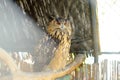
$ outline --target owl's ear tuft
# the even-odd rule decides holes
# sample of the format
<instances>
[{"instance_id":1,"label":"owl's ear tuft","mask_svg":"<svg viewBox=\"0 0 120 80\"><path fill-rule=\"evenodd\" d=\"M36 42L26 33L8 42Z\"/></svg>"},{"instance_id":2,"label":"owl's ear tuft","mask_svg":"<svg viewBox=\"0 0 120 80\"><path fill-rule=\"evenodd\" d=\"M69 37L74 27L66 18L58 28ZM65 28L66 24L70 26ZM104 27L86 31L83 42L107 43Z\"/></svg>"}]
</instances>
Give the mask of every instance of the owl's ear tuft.
<instances>
[{"instance_id":1,"label":"owl's ear tuft","mask_svg":"<svg viewBox=\"0 0 120 80\"><path fill-rule=\"evenodd\" d=\"M55 16L53 15L49 15L48 17L49 21L51 21L55 19Z\"/></svg>"}]
</instances>

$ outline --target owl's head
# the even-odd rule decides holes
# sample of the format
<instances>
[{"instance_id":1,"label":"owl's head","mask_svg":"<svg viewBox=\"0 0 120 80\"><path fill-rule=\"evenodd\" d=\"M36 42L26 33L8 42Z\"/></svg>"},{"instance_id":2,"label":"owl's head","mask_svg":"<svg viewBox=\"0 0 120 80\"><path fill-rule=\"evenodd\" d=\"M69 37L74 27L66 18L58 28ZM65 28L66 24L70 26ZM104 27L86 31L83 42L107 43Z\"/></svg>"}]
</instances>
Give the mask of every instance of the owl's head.
<instances>
[{"instance_id":1,"label":"owl's head","mask_svg":"<svg viewBox=\"0 0 120 80\"><path fill-rule=\"evenodd\" d=\"M70 38L71 36L72 31L70 21L66 19L61 18L57 18L55 19L54 19L50 22L49 23L47 27L47 31L51 36L60 40L64 39L63 38L63 37L67 36L65 37Z\"/></svg>"}]
</instances>

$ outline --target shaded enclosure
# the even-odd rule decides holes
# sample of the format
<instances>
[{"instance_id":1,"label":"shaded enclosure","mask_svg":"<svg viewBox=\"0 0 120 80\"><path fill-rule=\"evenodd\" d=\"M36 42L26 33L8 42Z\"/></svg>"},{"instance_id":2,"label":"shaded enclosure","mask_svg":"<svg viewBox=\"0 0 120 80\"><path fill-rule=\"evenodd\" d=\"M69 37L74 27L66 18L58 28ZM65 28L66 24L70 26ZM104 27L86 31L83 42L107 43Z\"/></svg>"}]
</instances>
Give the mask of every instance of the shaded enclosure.
<instances>
[{"instance_id":1,"label":"shaded enclosure","mask_svg":"<svg viewBox=\"0 0 120 80\"><path fill-rule=\"evenodd\" d=\"M86 53L90 53L90 51L94 51L93 42L92 27L91 12L90 4L89 0L75 0L77 1L72 0L68 1L62 0L16 0L16 1L23 11L23 13L25 13L29 15L31 17L41 26L38 26L43 28L43 31L46 31L46 25L47 27L49 20L50 22L50 16L58 17L62 17L70 20L71 22L72 27L73 31L72 42L70 53L74 53L76 54L80 53L81 54ZM39 51L36 53L34 53L34 57L37 58L38 62L37 62L38 64L40 60L41 61L39 56L42 55ZM45 56L47 56L46 54Z\"/></svg>"},{"instance_id":2,"label":"shaded enclosure","mask_svg":"<svg viewBox=\"0 0 120 80\"><path fill-rule=\"evenodd\" d=\"M73 32L72 45L71 52L80 53L81 51L85 51L93 49L92 40L92 27L91 20L90 5L89 0L75 0L77 1L72 0L68 1L62 0L24 0L26 1L22 0L17 0L17 2L21 7L23 11L27 12L27 14L28 14L33 18L34 18L35 22L36 20L38 24L43 25L40 27L43 27L45 29L48 24L49 20L50 21L49 17L51 16L60 17L66 18L70 20L72 25L73 30L74 34Z\"/></svg>"},{"instance_id":3,"label":"shaded enclosure","mask_svg":"<svg viewBox=\"0 0 120 80\"><path fill-rule=\"evenodd\" d=\"M64 80L62 79L69 80L102 80L119 80L120 78L120 62L119 57L118 53L117 56L111 55L104 53L103 56L102 55L98 56L100 50L99 47L98 40L99 38L98 33L98 29L97 24L98 24L96 16L96 5L97 5L95 0L0 0L0 33L0 61L1 59L0 66L0 80L9 80L13 78L15 80L52 80L56 79L57 80ZM73 32L72 37L72 43L70 51L74 58L72 63L68 65L64 69L57 71L43 71L47 64L48 65L50 61L54 56L55 51L59 43L60 42L56 40L49 36L46 31L48 24L51 20L50 17L52 16L57 17L61 17L67 19L71 22ZM94 55L96 59L96 62L98 61L98 63L90 64L86 64L85 62L85 58L83 54L92 55ZM114 56L116 59L111 58ZM110 59L108 58L106 57L110 57ZM104 55L105 58L103 58ZM99 56L99 61L98 59Z\"/></svg>"},{"instance_id":4,"label":"shaded enclosure","mask_svg":"<svg viewBox=\"0 0 120 80\"><path fill-rule=\"evenodd\" d=\"M95 56L93 29L92 26L95 24L92 24L92 17L90 1L88 0L61 0L8 0L10 1L5 0L1 0L0 3L0 8L2 15L0 15L0 23L1 27L0 36L2 38L0 42L0 47L6 50L14 59L19 69L26 72L40 72L50 61L53 57L58 44L58 41L53 39L47 34L46 30L47 24L51 21L50 17L52 16L57 17L61 17L69 20L72 26L72 33L73 31L72 37L72 41L70 51L70 53L74 53L74 55L81 54L88 54L86 55L92 54ZM37 76L36 75L31 77L33 78ZM82 57L80 60L83 61ZM80 65L75 64L79 67ZM78 63L81 64L82 62Z\"/></svg>"}]
</instances>

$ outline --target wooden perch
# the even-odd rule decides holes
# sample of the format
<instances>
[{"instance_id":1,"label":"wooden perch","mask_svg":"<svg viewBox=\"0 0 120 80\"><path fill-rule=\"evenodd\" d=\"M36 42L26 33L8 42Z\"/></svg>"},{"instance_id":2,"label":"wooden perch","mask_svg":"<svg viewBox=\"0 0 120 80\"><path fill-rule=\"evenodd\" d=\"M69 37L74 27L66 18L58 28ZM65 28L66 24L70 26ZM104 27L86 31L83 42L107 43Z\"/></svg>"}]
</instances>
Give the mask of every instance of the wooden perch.
<instances>
[{"instance_id":1,"label":"wooden perch","mask_svg":"<svg viewBox=\"0 0 120 80\"><path fill-rule=\"evenodd\" d=\"M1 60L6 64L8 65L12 73L13 73L17 71L18 71L17 65L15 63L12 57L10 55L9 56L7 52L0 48L0 60Z\"/></svg>"},{"instance_id":2,"label":"wooden perch","mask_svg":"<svg viewBox=\"0 0 120 80\"><path fill-rule=\"evenodd\" d=\"M36 72L29 73L27 72L23 72L17 69L16 66L16 65L13 60L8 54L7 52L2 49L0 49L0 59L4 61L9 67L12 73L13 79L14 80L53 80L57 78L61 77L72 72L73 71L78 67L81 65L82 65L83 62L85 58L84 55L78 55L72 63L64 68L64 69L56 71L57 72L52 71L48 71ZM2 79L0 77L0 80L5 80L6 78L7 80L6 76L4 77L2 77ZM9 80L11 76L9 76L8 78Z\"/></svg>"}]
</instances>

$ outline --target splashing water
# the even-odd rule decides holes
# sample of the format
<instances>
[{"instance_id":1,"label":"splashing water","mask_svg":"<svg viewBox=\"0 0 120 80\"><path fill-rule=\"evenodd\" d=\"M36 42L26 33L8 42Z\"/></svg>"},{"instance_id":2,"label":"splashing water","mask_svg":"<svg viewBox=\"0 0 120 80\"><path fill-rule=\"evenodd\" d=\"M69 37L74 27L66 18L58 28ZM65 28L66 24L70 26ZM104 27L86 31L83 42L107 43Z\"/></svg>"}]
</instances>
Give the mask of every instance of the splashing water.
<instances>
[{"instance_id":1,"label":"splashing water","mask_svg":"<svg viewBox=\"0 0 120 80\"><path fill-rule=\"evenodd\" d=\"M2 48L11 53L12 53L16 52L18 55L20 59L24 59L23 55L21 57L21 53L24 54L26 53L26 52L31 54L33 57L33 59L35 62L34 66L35 65L36 65L38 69L38 66L40 71L41 69L45 64L49 63L50 60L53 55L55 49L56 43L56 42L49 37L42 28L43 27L38 24L28 16L27 15L24 11L22 11L20 7L12 0L0 0L0 48Z\"/></svg>"}]
</instances>

